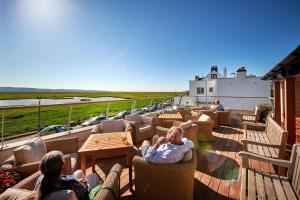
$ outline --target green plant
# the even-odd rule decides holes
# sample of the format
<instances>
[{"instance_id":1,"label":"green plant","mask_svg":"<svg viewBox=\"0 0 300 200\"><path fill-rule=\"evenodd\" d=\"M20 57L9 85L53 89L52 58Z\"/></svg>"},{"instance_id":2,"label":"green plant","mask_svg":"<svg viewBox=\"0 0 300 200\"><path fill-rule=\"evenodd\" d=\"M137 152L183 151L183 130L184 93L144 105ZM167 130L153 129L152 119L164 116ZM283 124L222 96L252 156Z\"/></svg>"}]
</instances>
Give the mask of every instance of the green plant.
<instances>
[{"instance_id":1,"label":"green plant","mask_svg":"<svg viewBox=\"0 0 300 200\"><path fill-rule=\"evenodd\" d=\"M268 115L272 110L272 108L269 104L265 103L262 103L258 105L258 109L260 114L259 121L260 122L264 123L265 122Z\"/></svg>"}]
</instances>

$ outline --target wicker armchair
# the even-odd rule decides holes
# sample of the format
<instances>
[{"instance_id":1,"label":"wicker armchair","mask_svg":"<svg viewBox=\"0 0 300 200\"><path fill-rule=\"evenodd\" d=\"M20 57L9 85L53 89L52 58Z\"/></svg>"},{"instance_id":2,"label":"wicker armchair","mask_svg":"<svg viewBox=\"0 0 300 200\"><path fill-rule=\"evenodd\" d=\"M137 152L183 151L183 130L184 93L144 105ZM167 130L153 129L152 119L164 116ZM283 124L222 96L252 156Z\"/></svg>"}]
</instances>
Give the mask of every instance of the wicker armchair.
<instances>
[{"instance_id":1,"label":"wicker armchair","mask_svg":"<svg viewBox=\"0 0 300 200\"><path fill-rule=\"evenodd\" d=\"M129 115L125 116L125 120L129 122L131 124L132 128L132 139L134 144L137 144L141 142L146 139L152 138L155 134L155 124L156 122L154 117L142 116L137 115L139 114L132 114L134 115Z\"/></svg>"},{"instance_id":2,"label":"wicker armchair","mask_svg":"<svg viewBox=\"0 0 300 200\"><path fill-rule=\"evenodd\" d=\"M135 194L137 200L159 200L163 199L182 200L193 200L193 193L194 175L196 168L197 160L195 150L193 150L193 155L191 160L187 162L183 163L167 164L156 164L150 163L146 161L141 156L135 156L133 159L133 164L135 171Z\"/></svg>"},{"instance_id":3,"label":"wicker armchair","mask_svg":"<svg viewBox=\"0 0 300 200\"><path fill-rule=\"evenodd\" d=\"M194 124L192 126L186 129L183 129L183 137L185 137L192 141L197 147L197 137L198 125ZM156 134L159 136L166 136L169 129L170 128L168 128L157 126L156 129ZM175 121L173 122L173 126L179 126L184 122Z\"/></svg>"},{"instance_id":4,"label":"wicker armchair","mask_svg":"<svg viewBox=\"0 0 300 200\"><path fill-rule=\"evenodd\" d=\"M106 178L103 184L102 188L97 194L95 198L97 200L112 200L119 199L120 195L120 176L122 172L122 166L119 164L115 164ZM33 194L30 196L34 196L35 191L34 193L35 184L37 180L41 173L42 172L38 171L20 182L11 188L11 189L15 190L11 192L10 193L26 193L30 192ZM62 195L68 199L77 199L74 192L70 190L60 190L61 193L65 193ZM8 199L6 198L10 196L9 192L4 192L0 197L0 199ZM58 198L61 199L63 198Z\"/></svg>"},{"instance_id":5,"label":"wicker armchair","mask_svg":"<svg viewBox=\"0 0 300 200\"><path fill-rule=\"evenodd\" d=\"M132 128L130 124L131 123L129 123L122 119L118 120L105 120L101 122L101 123L97 125L92 129L91 134L100 133L118 132L128 131L132 132Z\"/></svg>"},{"instance_id":6,"label":"wicker armchair","mask_svg":"<svg viewBox=\"0 0 300 200\"><path fill-rule=\"evenodd\" d=\"M224 111L217 111L218 115L218 124L220 125L231 126L231 110L226 110Z\"/></svg>"},{"instance_id":7,"label":"wicker armchair","mask_svg":"<svg viewBox=\"0 0 300 200\"><path fill-rule=\"evenodd\" d=\"M197 116L187 115L186 118L186 120L191 120L193 123L198 125L197 140L200 141L214 141L215 139L215 138L212 133L213 131L214 122L208 115L208 120L201 121L201 120L199 121L200 116L201 118L201 114L200 114Z\"/></svg>"},{"instance_id":8,"label":"wicker armchair","mask_svg":"<svg viewBox=\"0 0 300 200\"><path fill-rule=\"evenodd\" d=\"M177 109L177 113L178 111L181 115L183 119L183 121L187 121L189 120L185 117L191 115L191 108L189 107L180 107L178 108Z\"/></svg>"},{"instance_id":9,"label":"wicker armchair","mask_svg":"<svg viewBox=\"0 0 300 200\"><path fill-rule=\"evenodd\" d=\"M61 151L65 154L64 157L66 165L66 173L70 174L74 173L73 172L77 167L77 158L78 142L78 138L74 137L70 138L62 139L56 139L48 141L44 141L47 151L48 152L55 150L57 150ZM1 164L1 169L4 170L11 171L15 171L21 174L22 177L27 177L36 172L39 170L40 161L22 164L17 163L17 162L14 155L10 157Z\"/></svg>"}]
</instances>

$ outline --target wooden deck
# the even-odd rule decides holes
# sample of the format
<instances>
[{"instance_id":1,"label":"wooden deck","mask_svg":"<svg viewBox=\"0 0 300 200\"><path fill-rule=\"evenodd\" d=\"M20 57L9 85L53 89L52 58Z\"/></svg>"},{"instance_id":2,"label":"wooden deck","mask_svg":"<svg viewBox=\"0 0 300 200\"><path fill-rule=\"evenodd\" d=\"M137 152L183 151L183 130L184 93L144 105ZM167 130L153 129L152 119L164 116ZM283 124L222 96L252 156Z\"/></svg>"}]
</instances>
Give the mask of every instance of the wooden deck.
<instances>
[{"instance_id":1,"label":"wooden deck","mask_svg":"<svg viewBox=\"0 0 300 200\"><path fill-rule=\"evenodd\" d=\"M197 152L198 166L195 176L194 193L194 199L239 199L240 192L241 170L241 159L238 154L242 149L242 145L239 141L243 138L243 131L239 128L221 126L214 130L214 134L217 139L212 143L200 143L200 151ZM108 173L113 164L117 162L125 166L121 176L121 189L122 199L134 199L134 196L129 192L128 168L126 168L126 163L125 158L118 158L114 159L98 160L96 163L96 170L103 180ZM272 166L258 162L250 161L250 166L256 168L274 172ZM91 173L91 166L87 170L87 174Z\"/></svg>"}]
</instances>

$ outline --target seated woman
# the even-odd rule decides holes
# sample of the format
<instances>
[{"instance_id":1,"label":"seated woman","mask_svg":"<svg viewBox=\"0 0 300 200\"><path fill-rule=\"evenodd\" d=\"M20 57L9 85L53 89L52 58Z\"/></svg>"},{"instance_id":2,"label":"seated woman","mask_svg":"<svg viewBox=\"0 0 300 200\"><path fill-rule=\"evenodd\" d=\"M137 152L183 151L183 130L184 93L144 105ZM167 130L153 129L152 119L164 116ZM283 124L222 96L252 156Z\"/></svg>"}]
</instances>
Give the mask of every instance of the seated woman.
<instances>
[{"instance_id":1,"label":"seated woman","mask_svg":"<svg viewBox=\"0 0 300 200\"><path fill-rule=\"evenodd\" d=\"M37 191L37 199L43 199L53 191L62 190L71 190L75 193L77 198L81 200L90 199L89 194L89 190L99 183L99 179L98 175L94 173L87 179L81 170L74 171L74 176L62 176L62 170L64 166L63 153L59 151L51 151L45 155L42 159L40 166L40 170L43 174L38 179L35 188Z\"/></svg>"},{"instance_id":2,"label":"seated woman","mask_svg":"<svg viewBox=\"0 0 300 200\"><path fill-rule=\"evenodd\" d=\"M192 148L194 148L194 143L186 138L183 138L183 132L181 128L179 127L174 126L169 129L169 130L167 134L167 137L161 137L157 140L153 146L150 145L149 141L145 140L142 145L141 148L141 153L145 160L146 160L153 163L176 163L182 160L186 152L187 152Z\"/></svg>"}]
</instances>

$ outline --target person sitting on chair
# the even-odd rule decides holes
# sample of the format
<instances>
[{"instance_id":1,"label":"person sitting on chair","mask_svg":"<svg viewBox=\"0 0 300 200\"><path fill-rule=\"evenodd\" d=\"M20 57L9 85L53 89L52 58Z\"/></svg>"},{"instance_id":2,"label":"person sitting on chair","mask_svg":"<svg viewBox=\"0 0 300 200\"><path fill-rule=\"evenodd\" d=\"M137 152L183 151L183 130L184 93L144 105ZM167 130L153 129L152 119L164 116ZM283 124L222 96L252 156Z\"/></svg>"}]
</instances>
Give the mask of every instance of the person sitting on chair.
<instances>
[{"instance_id":1,"label":"person sitting on chair","mask_svg":"<svg viewBox=\"0 0 300 200\"><path fill-rule=\"evenodd\" d=\"M224 111L224 107L221 103L220 105L220 101L218 100L214 100L214 102L210 107L210 109L217 111Z\"/></svg>"},{"instance_id":2,"label":"person sitting on chair","mask_svg":"<svg viewBox=\"0 0 300 200\"><path fill-rule=\"evenodd\" d=\"M145 140L142 145L141 148L141 153L145 160L146 160L153 163L176 163L182 160L186 152L188 152L191 148L195 148L193 142L186 138L183 138L183 132L181 128L179 127L174 126L169 129L169 130L166 137L161 136L158 139L154 144L155 145L151 146L149 141Z\"/></svg>"},{"instance_id":3,"label":"person sitting on chair","mask_svg":"<svg viewBox=\"0 0 300 200\"><path fill-rule=\"evenodd\" d=\"M42 174L38 179L35 186L35 190L37 193L36 199L41 200L43 199L52 192L59 190L72 190L75 194L78 199L89 200L91 196L90 190L97 187L100 182L100 178L96 173L92 173L90 176L86 177L81 170L75 171L73 175L62 176L62 169L64 168L64 164L63 153L59 151L50 151L42 158L40 166L40 170Z\"/></svg>"}]
</instances>

